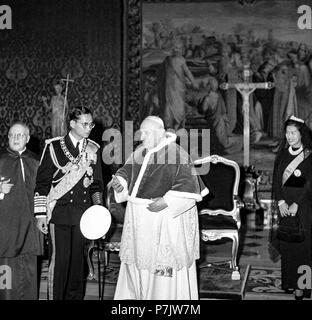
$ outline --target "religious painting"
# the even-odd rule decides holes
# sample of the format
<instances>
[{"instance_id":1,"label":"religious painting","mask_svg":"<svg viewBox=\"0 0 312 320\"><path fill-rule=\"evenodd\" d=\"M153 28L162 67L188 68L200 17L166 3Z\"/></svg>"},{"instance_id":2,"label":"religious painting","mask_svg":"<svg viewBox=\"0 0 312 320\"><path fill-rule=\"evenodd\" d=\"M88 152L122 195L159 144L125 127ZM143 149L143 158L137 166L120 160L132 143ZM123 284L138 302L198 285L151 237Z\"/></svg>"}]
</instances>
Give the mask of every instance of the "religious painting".
<instances>
[{"instance_id":1,"label":"religious painting","mask_svg":"<svg viewBox=\"0 0 312 320\"><path fill-rule=\"evenodd\" d=\"M128 11L128 82L128 118L139 120L148 115L158 115L162 117L167 126L176 130L180 128L209 128L211 133L212 152L228 155L242 154L244 125L243 116L243 95L234 87L224 90L223 83L242 83L247 71L249 83L274 83L274 89L267 90L256 85L249 97L250 143L252 147L264 141L265 145L273 150L283 135L283 122L289 115L294 114L311 123L310 109L312 104L311 79L312 64L309 60L312 44L312 30L302 30L298 25L298 7L304 2L300 1L267 0L199 1L146 1L130 0Z\"/></svg>"}]
</instances>

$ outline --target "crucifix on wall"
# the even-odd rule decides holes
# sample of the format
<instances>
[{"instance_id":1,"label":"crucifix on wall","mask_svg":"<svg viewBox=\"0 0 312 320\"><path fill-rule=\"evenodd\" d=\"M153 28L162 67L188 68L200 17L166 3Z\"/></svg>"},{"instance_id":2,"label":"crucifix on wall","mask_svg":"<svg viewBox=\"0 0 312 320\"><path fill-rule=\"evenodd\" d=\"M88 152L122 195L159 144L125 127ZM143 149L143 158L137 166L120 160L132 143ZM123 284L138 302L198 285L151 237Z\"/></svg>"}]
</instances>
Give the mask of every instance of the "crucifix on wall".
<instances>
[{"instance_id":1,"label":"crucifix on wall","mask_svg":"<svg viewBox=\"0 0 312 320\"><path fill-rule=\"evenodd\" d=\"M257 89L270 89L274 87L274 84L271 82L255 83L249 82L251 71L245 67L244 70L244 82L238 83L222 83L220 86L221 89L226 90L230 88L234 88L242 95L243 101L243 113L244 123L243 127L244 151L244 166L248 167L250 160L250 120L249 116L250 106L249 98L250 94L254 92Z\"/></svg>"}]
</instances>

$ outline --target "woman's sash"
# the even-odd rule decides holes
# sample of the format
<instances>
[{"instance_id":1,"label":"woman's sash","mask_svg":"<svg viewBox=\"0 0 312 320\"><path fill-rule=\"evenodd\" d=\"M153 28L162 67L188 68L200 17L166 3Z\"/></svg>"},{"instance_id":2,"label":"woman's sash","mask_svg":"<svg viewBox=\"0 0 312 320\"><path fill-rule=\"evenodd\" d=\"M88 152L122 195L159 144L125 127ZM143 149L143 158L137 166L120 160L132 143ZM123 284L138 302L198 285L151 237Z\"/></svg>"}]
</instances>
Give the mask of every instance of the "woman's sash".
<instances>
[{"instance_id":1,"label":"woman's sash","mask_svg":"<svg viewBox=\"0 0 312 320\"><path fill-rule=\"evenodd\" d=\"M284 185L289 178L297 168L311 153L311 151L307 149L306 149L300 153L296 158L291 161L284 171L282 179L282 185Z\"/></svg>"}]
</instances>

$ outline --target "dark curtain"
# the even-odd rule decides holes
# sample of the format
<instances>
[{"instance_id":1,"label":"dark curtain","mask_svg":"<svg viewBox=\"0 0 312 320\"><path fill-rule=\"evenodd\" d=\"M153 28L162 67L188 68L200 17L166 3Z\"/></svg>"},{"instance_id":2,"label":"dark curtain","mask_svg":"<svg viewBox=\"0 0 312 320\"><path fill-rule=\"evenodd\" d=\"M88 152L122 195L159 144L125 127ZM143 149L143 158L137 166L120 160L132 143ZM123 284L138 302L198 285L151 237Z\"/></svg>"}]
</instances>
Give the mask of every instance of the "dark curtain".
<instances>
[{"instance_id":1,"label":"dark curtain","mask_svg":"<svg viewBox=\"0 0 312 320\"><path fill-rule=\"evenodd\" d=\"M12 30L0 30L0 132L1 136L0 147L4 147L7 141L6 137L9 126L15 121L25 121L30 127L32 137L41 142L45 139L51 137L50 109L45 107L42 100L42 95L51 98L54 94L53 81L65 78L68 73L75 83L69 83L68 100L70 108L76 105L83 105L91 108L94 112L97 124L101 127L98 133L108 127L121 127L121 56L122 0L19 0L5 2L12 8Z\"/></svg>"}]
</instances>

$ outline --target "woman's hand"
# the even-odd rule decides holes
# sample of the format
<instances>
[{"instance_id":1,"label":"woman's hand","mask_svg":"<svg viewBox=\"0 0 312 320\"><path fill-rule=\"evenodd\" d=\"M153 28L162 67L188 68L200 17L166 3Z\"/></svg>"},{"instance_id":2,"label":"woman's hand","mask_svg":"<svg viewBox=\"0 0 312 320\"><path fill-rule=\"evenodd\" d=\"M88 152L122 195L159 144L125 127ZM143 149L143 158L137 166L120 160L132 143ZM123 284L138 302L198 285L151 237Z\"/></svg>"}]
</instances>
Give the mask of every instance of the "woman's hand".
<instances>
[{"instance_id":1,"label":"woman's hand","mask_svg":"<svg viewBox=\"0 0 312 320\"><path fill-rule=\"evenodd\" d=\"M280 212L282 217L284 217L290 215L289 209L287 203L285 202L280 205L279 206L279 210Z\"/></svg>"}]
</instances>

